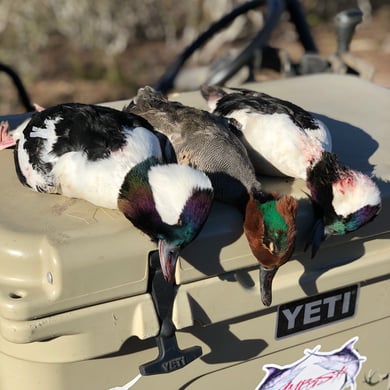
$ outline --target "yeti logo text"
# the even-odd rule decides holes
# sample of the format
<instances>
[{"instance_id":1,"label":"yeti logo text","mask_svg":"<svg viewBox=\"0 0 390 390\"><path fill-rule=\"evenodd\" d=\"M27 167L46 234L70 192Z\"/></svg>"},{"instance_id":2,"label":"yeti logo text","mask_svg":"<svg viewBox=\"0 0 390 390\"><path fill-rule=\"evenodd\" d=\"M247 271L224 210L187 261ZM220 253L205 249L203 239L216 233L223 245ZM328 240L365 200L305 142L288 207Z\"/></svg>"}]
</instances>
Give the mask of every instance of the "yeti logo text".
<instances>
[{"instance_id":1,"label":"yeti logo text","mask_svg":"<svg viewBox=\"0 0 390 390\"><path fill-rule=\"evenodd\" d=\"M308 298L282 305L278 308L277 337L282 337L321 325L340 320L354 315L357 299L358 286L354 285L349 287Z\"/></svg>"},{"instance_id":2,"label":"yeti logo text","mask_svg":"<svg viewBox=\"0 0 390 390\"><path fill-rule=\"evenodd\" d=\"M165 372L170 372L181 368L185 366L186 365L185 358L184 356L180 356L180 357L170 360L161 364Z\"/></svg>"}]
</instances>

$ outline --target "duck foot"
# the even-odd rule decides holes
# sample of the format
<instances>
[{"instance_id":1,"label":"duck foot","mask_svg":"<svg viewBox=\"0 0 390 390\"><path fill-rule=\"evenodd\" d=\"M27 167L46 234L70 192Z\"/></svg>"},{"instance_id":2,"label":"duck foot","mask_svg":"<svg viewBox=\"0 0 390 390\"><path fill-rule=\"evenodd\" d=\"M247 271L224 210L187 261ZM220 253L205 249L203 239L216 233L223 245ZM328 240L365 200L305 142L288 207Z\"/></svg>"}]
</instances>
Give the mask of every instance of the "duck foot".
<instances>
[{"instance_id":1,"label":"duck foot","mask_svg":"<svg viewBox=\"0 0 390 390\"><path fill-rule=\"evenodd\" d=\"M34 103L33 106L36 112L41 112L45 110L46 109L38 104Z\"/></svg>"},{"instance_id":2,"label":"duck foot","mask_svg":"<svg viewBox=\"0 0 390 390\"><path fill-rule=\"evenodd\" d=\"M19 139L21 133L24 129L31 116L35 112L40 112L46 109L39 105L34 103L32 107L36 110L19 116L24 117L24 121L18 124L17 127L11 129L8 121L0 121L0 150L16 146L16 140ZM11 117L17 117L20 115L14 115Z\"/></svg>"},{"instance_id":3,"label":"duck foot","mask_svg":"<svg viewBox=\"0 0 390 390\"><path fill-rule=\"evenodd\" d=\"M175 294L174 284L167 282L164 277L160 265L159 257L157 251L150 253L149 262L149 267L151 274L151 294L160 322L160 332L156 339L157 346L159 351L158 357L154 360L144 364L139 367L140 372L143 376L168 373L182 368L203 354L201 347L197 346L192 347L182 350L178 347L175 331L175 327L172 321L172 311Z\"/></svg>"},{"instance_id":4,"label":"duck foot","mask_svg":"<svg viewBox=\"0 0 390 390\"><path fill-rule=\"evenodd\" d=\"M318 218L320 219L317 219L313 226L311 230L310 237L305 246L304 251L306 251L310 245L312 248L311 254L311 258L314 258L320 247L323 241L326 239L324 223L322 218Z\"/></svg>"},{"instance_id":5,"label":"duck foot","mask_svg":"<svg viewBox=\"0 0 390 390\"><path fill-rule=\"evenodd\" d=\"M262 303L266 306L270 306L272 302L272 282L275 275L278 269L276 266L270 269L260 266L260 272L259 276L260 284L260 290Z\"/></svg>"},{"instance_id":6,"label":"duck foot","mask_svg":"<svg viewBox=\"0 0 390 390\"><path fill-rule=\"evenodd\" d=\"M17 145L14 139L11 134L10 136L9 129L9 123L6 121L1 121L0 124L0 150L1 150Z\"/></svg>"}]
</instances>

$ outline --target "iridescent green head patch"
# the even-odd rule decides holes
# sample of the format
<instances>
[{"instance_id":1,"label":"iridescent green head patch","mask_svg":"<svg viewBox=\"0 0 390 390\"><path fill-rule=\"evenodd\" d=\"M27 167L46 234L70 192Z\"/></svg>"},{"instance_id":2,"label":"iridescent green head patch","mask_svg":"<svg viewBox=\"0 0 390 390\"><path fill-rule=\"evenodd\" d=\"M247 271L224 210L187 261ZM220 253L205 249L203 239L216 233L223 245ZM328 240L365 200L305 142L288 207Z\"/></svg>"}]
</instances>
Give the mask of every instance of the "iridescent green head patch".
<instances>
[{"instance_id":1,"label":"iridescent green head patch","mask_svg":"<svg viewBox=\"0 0 390 390\"><path fill-rule=\"evenodd\" d=\"M258 205L259 210L263 213L264 227L264 243L272 242L276 246L274 249L276 253L284 252L287 248L287 238L288 226L285 220L278 210L276 206L278 200L272 200L267 202L259 204Z\"/></svg>"}]
</instances>

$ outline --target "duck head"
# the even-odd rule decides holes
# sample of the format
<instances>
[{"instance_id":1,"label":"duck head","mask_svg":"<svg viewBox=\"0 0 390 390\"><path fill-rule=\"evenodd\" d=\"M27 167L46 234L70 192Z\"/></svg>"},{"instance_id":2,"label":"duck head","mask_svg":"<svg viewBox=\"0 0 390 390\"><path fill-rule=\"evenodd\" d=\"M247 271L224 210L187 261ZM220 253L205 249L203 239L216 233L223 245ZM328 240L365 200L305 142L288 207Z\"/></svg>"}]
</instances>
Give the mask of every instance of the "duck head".
<instances>
[{"instance_id":1,"label":"duck head","mask_svg":"<svg viewBox=\"0 0 390 390\"><path fill-rule=\"evenodd\" d=\"M252 191L246 207L244 230L250 247L254 255L260 263L260 280L261 298L264 305L269 306L272 301L272 281L279 267L289 260L292 255L294 249L296 232L296 225L297 201L291 196L281 196L273 194L265 194L260 192Z\"/></svg>"},{"instance_id":2,"label":"duck head","mask_svg":"<svg viewBox=\"0 0 390 390\"><path fill-rule=\"evenodd\" d=\"M129 171L123 183L118 200L118 208L134 225L146 234L154 241L158 243L158 247L161 266L165 279L173 283L176 263L180 250L193 241L200 231L208 216L213 199L213 189L210 181L204 173L188 166L173 164L159 164L155 158L149 158Z\"/></svg>"},{"instance_id":3,"label":"duck head","mask_svg":"<svg viewBox=\"0 0 390 390\"><path fill-rule=\"evenodd\" d=\"M342 235L356 230L374 219L378 214L381 208L381 197L379 189L370 177L358 171L353 170L340 164L336 156L332 153L324 152L322 158L313 168L308 171L308 176L307 183L311 193L312 202L318 218L313 231L312 256L314 256L320 244L327 236L334 235Z\"/></svg>"}]
</instances>

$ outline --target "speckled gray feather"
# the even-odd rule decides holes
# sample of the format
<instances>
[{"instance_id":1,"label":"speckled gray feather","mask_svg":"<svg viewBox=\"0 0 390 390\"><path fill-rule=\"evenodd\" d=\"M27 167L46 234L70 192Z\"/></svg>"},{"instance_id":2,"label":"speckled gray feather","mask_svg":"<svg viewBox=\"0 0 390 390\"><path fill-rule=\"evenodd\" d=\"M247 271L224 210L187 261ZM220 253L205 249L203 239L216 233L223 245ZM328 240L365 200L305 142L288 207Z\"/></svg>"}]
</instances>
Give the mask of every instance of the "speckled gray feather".
<instances>
[{"instance_id":1,"label":"speckled gray feather","mask_svg":"<svg viewBox=\"0 0 390 390\"><path fill-rule=\"evenodd\" d=\"M150 87L146 87L139 90L137 95L134 99L125 109L141 116L148 120L153 127L167 136L172 143L179 163L187 164L197 168L209 175L215 191L215 199L241 207L247 203L248 193L253 189L260 192L261 185L256 178L252 164L249 159L246 149L236 135L240 131L225 118L212 115L206 111L182 105L181 103L170 101Z\"/></svg>"}]
</instances>

